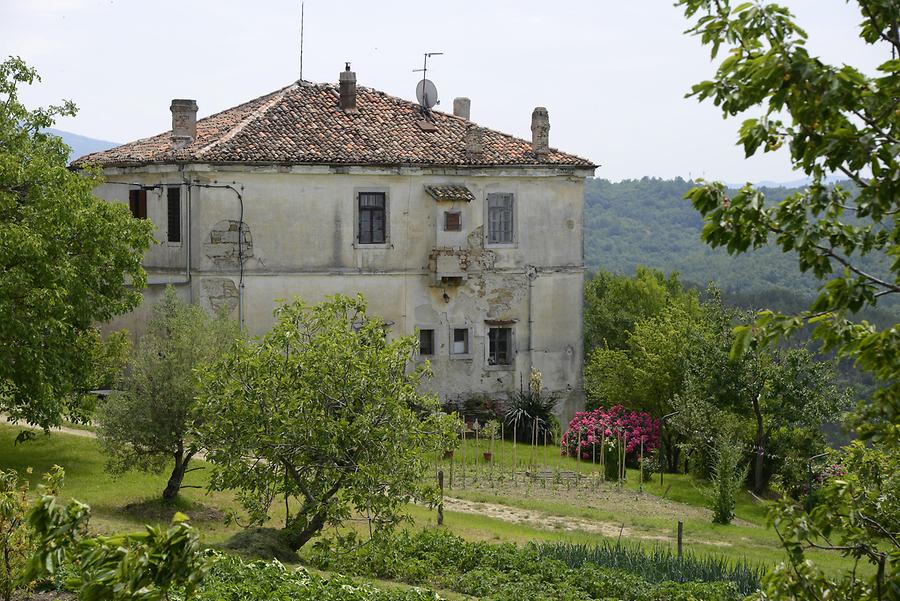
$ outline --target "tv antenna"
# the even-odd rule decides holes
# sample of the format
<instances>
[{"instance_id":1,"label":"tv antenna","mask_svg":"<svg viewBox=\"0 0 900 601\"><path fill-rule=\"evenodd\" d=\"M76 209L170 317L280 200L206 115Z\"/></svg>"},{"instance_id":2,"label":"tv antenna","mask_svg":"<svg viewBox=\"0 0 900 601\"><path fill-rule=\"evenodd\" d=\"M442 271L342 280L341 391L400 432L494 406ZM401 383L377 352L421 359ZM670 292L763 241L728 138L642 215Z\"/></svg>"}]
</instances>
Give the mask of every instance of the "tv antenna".
<instances>
[{"instance_id":1,"label":"tv antenna","mask_svg":"<svg viewBox=\"0 0 900 601\"><path fill-rule=\"evenodd\" d=\"M301 13L300 46L300 80L303 81L303 63L304 29L304 14L305 2L301 2Z\"/></svg>"},{"instance_id":2,"label":"tv antenna","mask_svg":"<svg viewBox=\"0 0 900 601\"><path fill-rule=\"evenodd\" d=\"M443 55L443 52L426 52L424 55L423 69L414 69L413 72L422 72L422 78L417 85L416 90L416 96L419 103L425 113L439 103L437 91L436 87L433 82L427 79L427 65L429 57Z\"/></svg>"}]
</instances>

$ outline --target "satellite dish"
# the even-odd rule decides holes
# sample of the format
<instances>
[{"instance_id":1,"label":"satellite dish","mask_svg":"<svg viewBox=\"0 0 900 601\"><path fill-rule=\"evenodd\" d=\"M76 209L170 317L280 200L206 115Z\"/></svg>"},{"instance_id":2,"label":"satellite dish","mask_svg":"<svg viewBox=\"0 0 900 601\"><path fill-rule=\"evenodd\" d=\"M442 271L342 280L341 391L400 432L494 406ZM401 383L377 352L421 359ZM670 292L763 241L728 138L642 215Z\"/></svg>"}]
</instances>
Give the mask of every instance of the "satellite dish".
<instances>
[{"instance_id":1,"label":"satellite dish","mask_svg":"<svg viewBox=\"0 0 900 601\"><path fill-rule=\"evenodd\" d=\"M439 103L437 90L433 82L427 79L421 79L417 85L416 90L416 96L420 105L427 109L430 109Z\"/></svg>"}]
</instances>

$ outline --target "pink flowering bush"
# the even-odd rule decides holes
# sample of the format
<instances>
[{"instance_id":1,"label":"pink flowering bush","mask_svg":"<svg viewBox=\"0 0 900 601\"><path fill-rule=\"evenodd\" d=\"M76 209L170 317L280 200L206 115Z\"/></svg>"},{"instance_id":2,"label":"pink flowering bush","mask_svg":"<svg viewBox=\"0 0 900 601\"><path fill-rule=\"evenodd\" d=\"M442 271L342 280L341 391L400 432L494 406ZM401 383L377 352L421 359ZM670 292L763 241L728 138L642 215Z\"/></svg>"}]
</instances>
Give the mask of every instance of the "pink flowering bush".
<instances>
[{"instance_id":1,"label":"pink flowering bush","mask_svg":"<svg viewBox=\"0 0 900 601\"><path fill-rule=\"evenodd\" d=\"M594 455L594 448L596 444L596 455L599 459L600 447L605 437L607 445L607 453L615 448L617 439L622 439L625 443L626 457L636 458L640 451L642 438L645 456L658 448L660 440L660 422L645 412L628 411L620 404L607 409L600 407L591 411L577 412L570 422L561 442L562 455L574 456L580 440L582 459L591 460Z\"/></svg>"}]
</instances>

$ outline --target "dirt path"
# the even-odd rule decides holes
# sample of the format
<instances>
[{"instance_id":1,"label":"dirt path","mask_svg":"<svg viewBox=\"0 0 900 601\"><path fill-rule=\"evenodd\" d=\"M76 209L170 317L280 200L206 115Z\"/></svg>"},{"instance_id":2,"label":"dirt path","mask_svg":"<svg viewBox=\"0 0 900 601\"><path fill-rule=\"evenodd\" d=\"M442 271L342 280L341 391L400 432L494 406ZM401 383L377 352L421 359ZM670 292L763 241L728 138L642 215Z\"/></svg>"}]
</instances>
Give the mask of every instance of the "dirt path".
<instances>
[{"instance_id":1,"label":"dirt path","mask_svg":"<svg viewBox=\"0 0 900 601\"><path fill-rule=\"evenodd\" d=\"M572 532L579 531L617 538L621 535L623 538L665 542L673 542L674 538L668 535L637 532L622 524L592 520L577 517L561 516L499 504L477 502L445 496L443 505L446 510L489 517L517 524L521 524L548 530ZM730 542L695 540L691 542L719 546L732 546Z\"/></svg>"},{"instance_id":2,"label":"dirt path","mask_svg":"<svg viewBox=\"0 0 900 601\"><path fill-rule=\"evenodd\" d=\"M51 433L58 433L89 438L96 438L96 433L85 429L63 426L49 429ZM0 420L6 423L10 426L39 432L43 431L39 428L36 428L23 423L14 423L8 419L8 416L0 414Z\"/></svg>"}]
</instances>

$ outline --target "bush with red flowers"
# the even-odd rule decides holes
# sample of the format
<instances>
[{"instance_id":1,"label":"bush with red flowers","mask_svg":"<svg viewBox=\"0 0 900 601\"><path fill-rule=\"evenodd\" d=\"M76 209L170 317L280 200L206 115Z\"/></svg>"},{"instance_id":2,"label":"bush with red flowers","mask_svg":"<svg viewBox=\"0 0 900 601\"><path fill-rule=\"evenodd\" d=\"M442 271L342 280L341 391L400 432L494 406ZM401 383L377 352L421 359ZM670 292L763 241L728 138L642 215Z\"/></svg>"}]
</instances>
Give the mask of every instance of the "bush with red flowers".
<instances>
[{"instance_id":1,"label":"bush with red flowers","mask_svg":"<svg viewBox=\"0 0 900 601\"><path fill-rule=\"evenodd\" d=\"M645 412L628 411L621 405L616 405L608 409L601 407L591 411L577 412L570 422L561 442L562 454L574 457L580 442L582 459L589 460L599 456L601 443L605 440L609 448L607 452L618 444L624 444L626 457L637 458L643 439L643 450L645 455L658 448L660 440L660 422Z\"/></svg>"}]
</instances>

